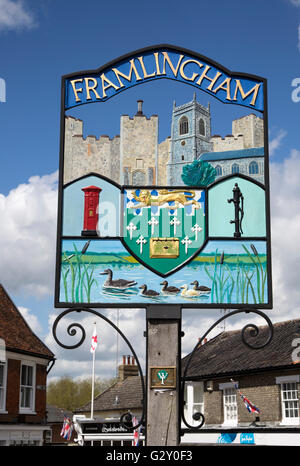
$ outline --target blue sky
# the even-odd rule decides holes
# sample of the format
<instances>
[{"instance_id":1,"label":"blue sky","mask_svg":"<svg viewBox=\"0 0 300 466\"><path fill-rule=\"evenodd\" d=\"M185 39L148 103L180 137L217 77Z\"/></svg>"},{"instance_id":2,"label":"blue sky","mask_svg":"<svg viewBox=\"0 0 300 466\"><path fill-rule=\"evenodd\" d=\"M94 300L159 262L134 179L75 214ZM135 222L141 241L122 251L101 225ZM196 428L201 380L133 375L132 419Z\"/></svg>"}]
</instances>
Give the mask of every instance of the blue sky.
<instances>
[{"instance_id":1,"label":"blue sky","mask_svg":"<svg viewBox=\"0 0 300 466\"><path fill-rule=\"evenodd\" d=\"M0 281L38 334L55 352L59 360L52 371L53 375L63 375L71 370L67 360L74 358L81 361L71 373L75 376L84 372L85 359L79 353L68 355L54 345L51 339L51 320L57 312L53 307L56 228L57 187L56 183L59 158L60 80L62 75L81 70L96 68L124 54L153 44L168 43L195 51L235 71L260 75L268 79L269 131L271 176L274 303L274 320L299 317L299 295L298 286L300 249L298 245L300 193L298 180L300 165L299 119L300 103L292 100L292 81L300 76L300 0L246 1L235 0L208 2L199 0L186 3L178 1L116 1L111 4L94 0L19 0L0 0L0 43L1 59L0 76L6 82L6 102L0 102L0 147L1 159L0 184L0 245L2 256L0 267ZM136 91L111 105L110 119L102 119L98 134L118 135L119 119L114 116L124 112L133 115L136 111L136 99L138 95ZM215 101L214 108L216 115L213 131L224 136L232 130L223 105ZM144 323L142 311L134 311L136 326L126 314L121 312L120 322L131 336L135 337L139 323L143 333ZM186 342L201 335L201 328L195 324L195 311L184 316ZM169 109L162 105L159 93L153 102L145 101L144 110L147 115L154 113L167 117ZM201 325L205 331L219 315L203 311ZM106 350L104 375L109 375L114 353ZM167 124L161 128L161 138L169 136ZM98 130L98 124L92 122L88 130L93 133ZM194 92L192 88L181 95L184 100ZM113 347L107 330L106 348ZM142 352L144 341L142 337L137 345ZM203 94L203 104L207 103L207 95ZM193 349L187 342L185 350ZM239 321L231 326L240 326Z\"/></svg>"}]
</instances>

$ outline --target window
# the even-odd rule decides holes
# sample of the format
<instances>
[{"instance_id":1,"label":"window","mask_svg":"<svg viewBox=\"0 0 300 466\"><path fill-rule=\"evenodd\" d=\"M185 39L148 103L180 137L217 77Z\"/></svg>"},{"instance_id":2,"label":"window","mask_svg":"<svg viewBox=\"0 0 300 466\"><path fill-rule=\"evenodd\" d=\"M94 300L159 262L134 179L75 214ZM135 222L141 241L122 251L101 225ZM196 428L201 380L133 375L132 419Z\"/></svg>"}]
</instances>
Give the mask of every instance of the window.
<instances>
[{"instance_id":1,"label":"window","mask_svg":"<svg viewBox=\"0 0 300 466\"><path fill-rule=\"evenodd\" d=\"M136 168L139 168L140 169L144 167L144 164L143 159L136 159Z\"/></svg>"},{"instance_id":2,"label":"window","mask_svg":"<svg viewBox=\"0 0 300 466\"><path fill-rule=\"evenodd\" d=\"M224 424L231 425L237 425L237 405L236 392L235 388L229 387L231 388L224 388L223 393L224 418Z\"/></svg>"},{"instance_id":3,"label":"window","mask_svg":"<svg viewBox=\"0 0 300 466\"><path fill-rule=\"evenodd\" d=\"M27 364L21 363L21 372L20 395L20 410L25 411L34 411L34 390L35 386L34 382L35 376L35 366L32 364Z\"/></svg>"},{"instance_id":4,"label":"window","mask_svg":"<svg viewBox=\"0 0 300 466\"><path fill-rule=\"evenodd\" d=\"M192 426L197 426L202 420L194 420L192 415L199 412L204 414L204 401L203 382L197 382L199 383L185 384L185 418L188 424Z\"/></svg>"},{"instance_id":5,"label":"window","mask_svg":"<svg viewBox=\"0 0 300 466\"><path fill-rule=\"evenodd\" d=\"M299 405L298 384L300 381L300 375L292 375L290 376L286 376L276 377L276 383L280 385L281 398L282 416L282 424L300 424L299 411Z\"/></svg>"},{"instance_id":6,"label":"window","mask_svg":"<svg viewBox=\"0 0 300 466\"><path fill-rule=\"evenodd\" d=\"M6 370L7 366L5 362L0 362L0 412L5 410L6 398Z\"/></svg>"},{"instance_id":7,"label":"window","mask_svg":"<svg viewBox=\"0 0 300 466\"><path fill-rule=\"evenodd\" d=\"M216 172L216 176L222 176L222 167L219 165L218 164L215 168Z\"/></svg>"},{"instance_id":8,"label":"window","mask_svg":"<svg viewBox=\"0 0 300 466\"><path fill-rule=\"evenodd\" d=\"M200 135L205 136L205 124L203 119L201 118L199 121L199 131Z\"/></svg>"},{"instance_id":9,"label":"window","mask_svg":"<svg viewBox=\"0 0 300 466\"><path fill-rule=\"evenodd\" d=\"M188 118L184 116L180 119L179 124L179 134L181 135L186 134L190 131L189 130Z\"/></svg>"},{"instance_id":10,"label":"window","mask_svg":"<svg viewBox=\"0 0 300 466\"><path fill-rule=\"evenodd\" d=\"M284 423L290 424L299 423L299 408L298 391L298 387L296 382L281 383L281 390L282 412L282 419Z\"/></svg>"},{"instance_id":11,"label":"window","mask_svg":"<svg viewBox=\"0 0 300 466\"><path fill-rule=\"evenodd\" d=\"M253 161L249 164L249 174L258 174L258 166L257 162Z\"/></svg>"},{"instance_id":12,"label":"window","mask_svg":"<svg viewBox=\"0 0 300 466\"><path fill-rule=\"evenodd\" d=\"M235 164L232 165L232 174L236 174L239 173L239 165L235 163Z\"/></svg>"}]
</instances>

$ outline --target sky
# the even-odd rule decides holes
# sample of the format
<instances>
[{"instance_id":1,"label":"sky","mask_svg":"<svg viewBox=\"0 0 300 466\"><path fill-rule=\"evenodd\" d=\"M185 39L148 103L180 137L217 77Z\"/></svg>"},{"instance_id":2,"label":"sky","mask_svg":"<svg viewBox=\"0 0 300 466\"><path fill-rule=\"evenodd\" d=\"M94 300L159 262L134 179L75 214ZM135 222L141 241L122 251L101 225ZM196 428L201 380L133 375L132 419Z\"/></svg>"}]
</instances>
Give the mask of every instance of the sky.
<instances>
[{"instance_id":1,"label":"sky","mask_svg":"<svg viewBox=\"0 0 300 466\"><path fill-rule=\"evenodd\" d=\"M270 166L273 309L267 312L274 323L300 317L300 241L300 141L299 137L300 87L300 0L233 0L209 2L191 0L183 7L183 2L161 0L124 2L117 0L112 4L91 0L0 0L0 79L0 155L1 159L0 182L0 281L33 330L55 354L56 362L49 375L49 380L62 376L89 377L91 373L90 339L95 318L87 313L65 319L59 332L63 342L68 341L65 331L68 324L80 318L88 337L79 349L66 350L55 344L52 335L52 324L61 311L54 308L54 289L56 237L61 76L78 71L97 68L124 54L152 45L166 43L192 50L234 71L258 75L268 79L268 111ZM129 349L106 323L97 319L99 341L96 360L96 374L101 378L113 377L122 354L130 354ZM145 360L145 311L140 309L104 310L103 314L117 324L132 344L142 364ZM221 315L219 310L183 310L182 330L186 333L182 340L183 355L192 350L198 339ZM119 132L119 115L125 111L132 116L136 111L136 92L110 104L109 118L91 121L86 131L113 136ZM148 116L155 112L163 116L170 110L161 106L158 98L144 102L144 111ZM214 121L213 131L224 136L231 131L228 119L222 119L222 112ZM237 329L249 322L249 316L240 316L226 320L226 330ZM169 135L167 126L161 126L161 139ZM216 115L222 104L215 102ZM203 104L207 104L207 95L203 94ZM251 322L257 322L253 315Z\"/></svg>"}]
</instances>

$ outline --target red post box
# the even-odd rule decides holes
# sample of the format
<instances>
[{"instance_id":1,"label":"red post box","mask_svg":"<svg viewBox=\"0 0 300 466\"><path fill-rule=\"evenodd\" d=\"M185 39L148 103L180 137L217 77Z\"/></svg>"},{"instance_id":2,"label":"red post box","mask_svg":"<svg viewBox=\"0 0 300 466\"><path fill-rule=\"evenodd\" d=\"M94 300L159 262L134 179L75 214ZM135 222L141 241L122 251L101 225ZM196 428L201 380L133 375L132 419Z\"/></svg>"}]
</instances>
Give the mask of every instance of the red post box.
<instances>
[{"instance_id":1,"label":"red post box","mask_svg":"<svg viewBox=\"0 0 300 466\"><path fill-rule=\"evenodd\" d=\"M98 212L99 200L99 196L102 189L98 187L94 186L90 186L81 189L84 193L84 223L83 227L82 236L97 236Z\"/></svg>"}]
</instances>

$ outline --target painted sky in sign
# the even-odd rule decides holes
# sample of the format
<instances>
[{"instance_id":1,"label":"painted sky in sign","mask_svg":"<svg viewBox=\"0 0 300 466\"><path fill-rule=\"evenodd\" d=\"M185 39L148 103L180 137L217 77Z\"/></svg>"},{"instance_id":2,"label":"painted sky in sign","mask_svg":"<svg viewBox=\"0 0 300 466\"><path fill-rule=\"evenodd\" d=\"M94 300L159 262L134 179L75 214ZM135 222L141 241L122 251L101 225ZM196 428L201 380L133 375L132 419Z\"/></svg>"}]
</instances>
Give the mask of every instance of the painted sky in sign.
<instances>
[{"instance_id":1,"label":"painted sky in sign","mask_svg":"<svg viewBox=\"0 0 300 466\"><path fill-rule=\"evenodd\" d=\"M49 376L70 375L90 375L89 345L67 353L53 343L51 332L53 319L57 312L53 307L56 236L57 192L57 176L59 153L61 77L79 70L92 70L130 52L155 44L168 43L194 51L234 71L265 77L268 81L268 112L269 122L274 310L269 312L273 322L296 318L300 316L300 246L299 242L300 220L300 152L299 129L300 102L295 100L300 94L294 79L300 78L300 6L298 0L245 0L242 9L240 0L215 0L213 8L209 2L192 1L185 4L181 1L165 2L154 0L150 2L116 0L113 5L93 0L39 0L0 0L0 21L1 77L6 81L6 102L0 102L1 139L0 204L0 280L35 332L55 353L57 361ZM249 113L249 109L238 106L225 105L196 88L169 80L158 80L130 89L103 104L81 106L81 114L84 119L93 108L94 113L87 123L88 134L116 136L120 130L120 114L134 115L137 110L136 100L142 90L145 115L158 114L161 122L159 137L160 142L170 135L170 117L174 97L178 105L190 100L195 89L199 101L204 105L211 99L213 134L224 136L231 133L229 109L235 108L230 117L239 117ZM200 313L184 311L182 351L191 350L197 340L219 316L218 310ZM116 339L111 329L98 326L101 337L96 359L96 369L101 376L114 374L116 355ZM142 334L145 327L144 314L136 309L130 315L120 310L120 327L134 344L137 353L143 355L145 342ZM241 318L237 321L228 321L226 329L241 328L244 322ZM128 354L128 349L119 344L120 354ZM106 312L116 322L116 313ZM72 109L76 117L80 109ZM169 98L166 106L165 93Z\"/></svg>"}]
</instances>

